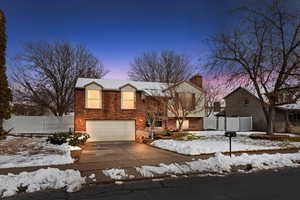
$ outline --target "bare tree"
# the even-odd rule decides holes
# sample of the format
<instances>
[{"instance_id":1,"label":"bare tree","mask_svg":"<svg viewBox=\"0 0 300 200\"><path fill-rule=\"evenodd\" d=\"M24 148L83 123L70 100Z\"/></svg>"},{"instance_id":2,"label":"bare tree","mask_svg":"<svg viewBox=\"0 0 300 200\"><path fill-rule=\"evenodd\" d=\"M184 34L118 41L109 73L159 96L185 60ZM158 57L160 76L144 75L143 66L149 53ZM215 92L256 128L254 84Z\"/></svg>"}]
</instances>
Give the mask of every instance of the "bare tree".
<instances>
[{"instance_id":1,"label":"bare tree","mask_svg":"<svg viewBox=\"0 0 300 200\"><path fill-rule=\"evenodd\" d=\"M204 103L205 99L205 95L201 92L197 93L193 93L180 90L177 85L173 85L165 89L163 93L165 98L161 99L166 102L165 103L166 109L170 116L174 117L178 123L178 128L181 132L182 126L187 117L193 115L202 111L205 109Z\"/></svg>"},{"instance_id":2,"label":"bare tree","mask_svg":"<svg viewBox=\"0 0 300 200\"><path fill-rule=\"evenodd\" d=\"M267 134L273 134L273 119L275 114L274 110L278 96L278 91L288 82L292 81L294 73L299 72L300 64L300 22L299 7L287 6L287 1L277 0L271 0L258 5L256 8L249 6L238 9L241 13L241 23L238 24L238 28L235 28L231 31L213 36L207 41L211 49L210 60L208 65L211 72L228 74L233 82L236 79L244 80L244 84L247 84L254 88L257 95L261 101L261 105L267 122ZM268 106L265 106L265 99L268 103Z\"/></svg>"},{"instance_id":3,"label":"bare tree","mask_svg":"<svg viewBox=\"0 0 300 200\"><path fill-rule=\"evenodd\" d=\"M74 87L78 78L80 77L91 78L101 78L108 72L97 58L87 49L81 45L74 46L67 42L57 42L53 43L39 42L37 43L26 43L22 52L16 58L19 65L13 75L15 94L23 101L38 105L51 111L56 116L61 116L70 111L73 106Z\"/></svg>"},{"instance_id":4,"label":"bare tree","mask_svg":"<svg viewBox=\"0 0 300 200\"><path fill-rule=\"evenodd\" d=\"M162 120L166 119L166 110L164 98L163 96L160 96L152 94L151 95L147 95L146 100L147 102L145 111L146 117L146 121L149 126L150 130L151 138L154 139L155 126L158 121L164 121Z\"/></svg>"},{"instance_id":5,"label":"bare tree","mask_svg":"<svg viewBox=\"0 0 300 200\"><path fill-rule=\"evenodd\" d=\"M162 82L167 83L176 83L181 81L186 80L191 76L194 68L195 68L191 61L187 56L183 54L179 54L173 51L165 50L159 53L153 52L147 52L142 55L135 58L131 64L131 68L128 75L131 80L142 81Z\"/></svg>"}]
</instances>

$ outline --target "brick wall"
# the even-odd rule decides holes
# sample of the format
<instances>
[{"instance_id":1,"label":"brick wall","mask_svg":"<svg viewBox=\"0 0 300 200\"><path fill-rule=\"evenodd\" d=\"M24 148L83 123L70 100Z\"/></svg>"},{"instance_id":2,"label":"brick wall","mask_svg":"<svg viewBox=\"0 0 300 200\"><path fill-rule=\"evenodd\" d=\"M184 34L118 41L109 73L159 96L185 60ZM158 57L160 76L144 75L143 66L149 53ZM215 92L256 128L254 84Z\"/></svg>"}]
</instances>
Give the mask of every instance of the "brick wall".
<instances>
[{"instance_id":1,"label":"brick wall","mask_svg":"<svg viewBox=\"0 0 300 200\"><path fill-rule=\"evenodd\" d=\"M136 92L136 109L130 110L121 110L121 95L120 91L102 91L102 95L103 101L102 109L85 109L85 89L75 89L75 101L74 105L75 115L74 121L75 119L75 131L86 131L86 120L136 120L136 130L141 131L145 130L146 114L146 110L152 110L154 109L158 110L163 111L163 108L157 109L157 103L155 103L149 98L145 98L143 101L141 97L141 92ZM196 130L202 130L203 128L202 118L190 118L190 125L191 129ZM174 119L167 120L163 116L163 128L176 129L176 120Z\"/></svg>"},{"instance_id":2,"label":"brick wall","mask_svg":"<svg viewBox=\"0 0 300 200\"><path fill-rule=\"evenodd\" d=\"M136 109L132 110L121 110L121 93L118 91L102 91L103 103L102 109L85 109L85 89L76 89L75 92L75 131L85 131L86 129L85 124L85 120L108 120L106 119L113 120L136 120L136 130L144 130L145 126L145 104L141 98L141 93L139 92L136 93Z\"/></svg>"}]
</instances>

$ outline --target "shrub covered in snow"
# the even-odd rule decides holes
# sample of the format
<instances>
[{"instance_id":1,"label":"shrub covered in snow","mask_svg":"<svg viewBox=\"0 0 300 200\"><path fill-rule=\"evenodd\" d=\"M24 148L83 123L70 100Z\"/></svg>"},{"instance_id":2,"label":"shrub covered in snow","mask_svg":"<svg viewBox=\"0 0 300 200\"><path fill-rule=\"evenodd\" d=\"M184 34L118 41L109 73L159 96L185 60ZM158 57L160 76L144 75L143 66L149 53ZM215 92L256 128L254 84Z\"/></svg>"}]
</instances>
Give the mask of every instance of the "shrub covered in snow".
<instances>
[{"instance_id":1,"label":"shrub covered in snow","mask_svg":"<svg viewBox=\"0 0 300 200\"><path fill-rule=\"evenodd\" d=\"M67 140L69 136L69 133L64 133L64 132L62 133L57 133L48 137L47 141L51 143L51 144L60 145L68 142L67 141Z\"/></svg>"},{"instance_id":2,"label":"shrub covered in snow","mask_svg":"<svg viewBox=\"0 0 300 200\"><path fill-rule=\"evenodd\" d=\"M62 171L58 169L54 168L49 168L45 169L40 169L36 171L32 172L23 172L19 174L0 175L0 197L6 197L14 195L20 192L34 192L42 190L51 189L61 189L66 188L66 192L75 192L81 189L81 185L85 183L85 177L81 177L81 175L79 171L69 169L69 170Z\"/></svg>"},{"instance_id":3,"label":"shrub covered in snow","mask_svg":"<svg viewBox=\"0 0 300 200\"><path fill-rule=\"evenodd\" d=\"M86 142L88 138L89 140L90 136L88 134L84 133L75 133L71 135L70 135L68 143L69 143L69 145L73 146L77 146L84 145Z\"/></svg>"},{"instance_id":4,"label":"shrub covered in snow","mask_svg":"<svg viewBox=\"0 0 300 200\"><path fill-rule=\"evenodd\" d=\"M68 133L57 133L53 135L48 137L47 141L51 143L52 144L60 145L68 142L69 145L74 146L79 146L85 144L85 143L90 136L88 134L84 133L74 133L72 134Z\"/></svg>"}]
</instances>

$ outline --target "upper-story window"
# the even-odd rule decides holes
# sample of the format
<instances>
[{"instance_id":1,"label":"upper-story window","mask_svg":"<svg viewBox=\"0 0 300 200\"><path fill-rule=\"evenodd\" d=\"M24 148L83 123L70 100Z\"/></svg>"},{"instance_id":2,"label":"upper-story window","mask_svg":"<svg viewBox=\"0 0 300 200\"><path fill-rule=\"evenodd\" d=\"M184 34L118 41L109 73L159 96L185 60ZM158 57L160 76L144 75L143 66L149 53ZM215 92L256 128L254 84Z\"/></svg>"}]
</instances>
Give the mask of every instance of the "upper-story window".
<instances>
[{"instance_id":1,"label":"upper-story window","mask_svg":"<svg viewBox=\"0 0 300 200\"><path fill-rule=\"evenodd\" d=\"M101 109L102 107L102 89L99 85L93 84L89 84L91 85L86 86L85 91L86 89L86 93L85 106L86 108L95 109Z\"/></svg>"},{"instance_id":2,"label":"upper-story window","mask_svg":"<svg viewBox=\"0 0 300 200\"><path fill-rule=\"evenodd\" d=\"M244 101L244 104L247 105L249 104L249 99L247 97Z\"/></svg>"},{"instance_id":3,"label":"upper-story window","mask_svg":"<svg viewBox=\"0 0 300 200\"><path fill-rule=\"evenodd\" d=\"M121 89L121 109L135 109L136 107L136 92L135 88L133 88L130 86L126 86Z\"/></svg>"},{"instance_id":4,"label":"upper-story window","mask_svg":"<svg viewBox=\"0 0 300 200\"><path fill-rule=\"evenodd\" d=\"M195 95L194 93L186 92L180 92L178 93L179 101L180 101L179 104L185 108L183 109L187 109L194 110L196 105L195 104Z\"/></svg>"}]
</instances>

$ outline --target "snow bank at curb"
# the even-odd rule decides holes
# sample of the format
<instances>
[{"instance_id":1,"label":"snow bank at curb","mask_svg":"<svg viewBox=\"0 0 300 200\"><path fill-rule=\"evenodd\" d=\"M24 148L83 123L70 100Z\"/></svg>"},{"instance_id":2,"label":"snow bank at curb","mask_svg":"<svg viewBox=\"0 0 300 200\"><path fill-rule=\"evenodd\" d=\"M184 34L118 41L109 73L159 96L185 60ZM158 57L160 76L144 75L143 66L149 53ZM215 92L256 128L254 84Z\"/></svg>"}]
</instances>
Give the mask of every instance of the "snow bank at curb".
<instances>
[{"instance_id":1,"label":"snow bank at curb","mask_svg":"<svg viewBox=\"0 0 300 200\"><path fill-rule=\"evenodd\" d=\"M105 170L102 171L104 175L108 176L112 179L116 180L120 180L124 178L127 178L128 176L125 172L125 170L123 169L117 169L114 168Z\"/></svg>"},{"instance_id":2,"label":"snow bank at curb","mask_svg":"<svg viewBox=\"0 0 300 200\"><path fill-rule=\"evenodd\" d=\"M247 165L251 165L252 170L267 169L286 167L295 167L300 165L295 162L300 160L300 152L296 153L286 154L269 154L253 155L243 154L240 156L234 156L232 157L226 156L218 152L215 157L210 158L206 160L201 160L201 159L194 161L184 163L186 164L181 164L173 163L168 165L164 164L160 164L159 166L148 166L136 167L136 169L142 176L147 177L152 177L156 174L160 175L165 174L182 174L194 172L201 172L218 173L231 172L232 166Z\"/></svg>"},{"instance_id":3,"label":"snow bank at curb","mask_svg":"<svg viewBox=\"0 0 300 200\"><path fill-rule=\"evenodd\" d=\"M74 192L80 190L83 183L85 183L85 177L81 177L80 171L68 169L64 171L54 168L48 168L46 169L40 169L36 171L32 172L23 172L19 174L0 175L0 197L6 197L14 195L19 192L19 189L22 188L27 192L33 192L48 189L59 189L66 188L66 192Z\"/></svg>"}]
</instances>

